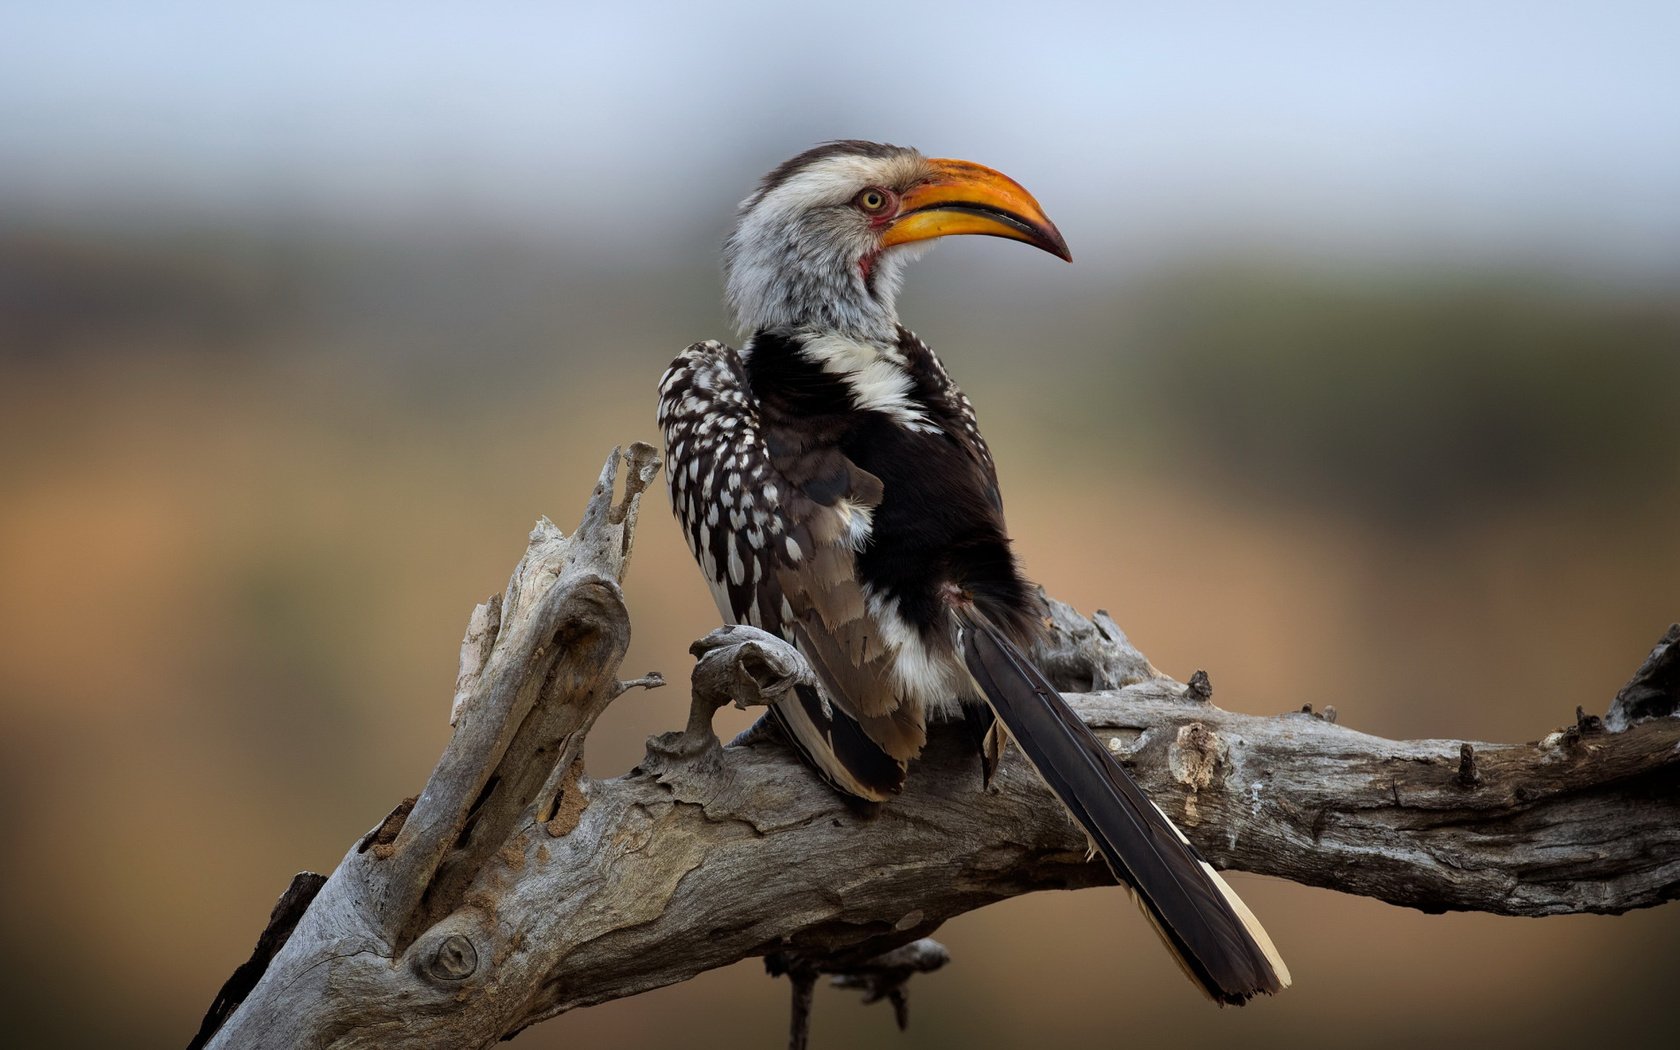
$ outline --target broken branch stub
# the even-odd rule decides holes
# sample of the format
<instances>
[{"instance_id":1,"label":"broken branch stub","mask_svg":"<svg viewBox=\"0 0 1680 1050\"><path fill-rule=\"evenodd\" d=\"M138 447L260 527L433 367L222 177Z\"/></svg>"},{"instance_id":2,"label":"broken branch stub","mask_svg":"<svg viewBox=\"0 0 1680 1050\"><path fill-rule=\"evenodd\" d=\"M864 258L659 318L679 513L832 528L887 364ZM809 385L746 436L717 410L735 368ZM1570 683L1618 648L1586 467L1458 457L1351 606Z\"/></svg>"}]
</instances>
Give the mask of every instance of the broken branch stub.
<instances>
[{"instance_id":1,"label":"broken branch stub","mask_svg":"<svg viewBox=\"0 0 1680 1050\"><path fill-rule=\"evenodd\" d=\"M583 743L597 716L622 689L615 674L629 642L629 618L620 592L641 497L659 468L653 448L639 443L609 456L576 531L569 537L545 518L538 522L504 592L475 609L464 638L451 718L456 729L421 793L392 812L343 859L237 1008L227 1010L209 1046L486 1046L515 1025L522 999L496 995L501 987L536 978L552 961L545 952L515 952L527 922L507 910L519 872L540 855L565 791L576 811L589 791L583 772ZM623 461L623 497L613 496Z\"/></svg>"},{"instance_id":2,"label":"broken branch stub","mask_svg":"<svg viewBox=\"0 0 1680 1050\"><path fill-rule=\"evenodd\" d=\"M1620 731L1642 720L1680 715L1680 622L1671 625L1631 678L1616 695L1604 720L1609 729Z\"/></svg>"}]
</instances>

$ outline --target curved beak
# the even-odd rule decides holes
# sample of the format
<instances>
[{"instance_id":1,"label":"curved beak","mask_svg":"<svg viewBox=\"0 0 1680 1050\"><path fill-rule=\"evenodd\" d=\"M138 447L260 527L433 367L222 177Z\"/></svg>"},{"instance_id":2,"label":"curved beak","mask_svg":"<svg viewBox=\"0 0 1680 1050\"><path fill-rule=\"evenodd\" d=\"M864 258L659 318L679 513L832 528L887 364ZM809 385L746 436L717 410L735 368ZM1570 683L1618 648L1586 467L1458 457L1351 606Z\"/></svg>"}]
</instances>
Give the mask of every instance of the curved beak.
<instances>
[{"instance_id":1,"label":"curved beak","mask_svg":"<svg viewBox=\"0 0 1680 1050\"><path fill-rule=\"evenodd\" d=\"M902 195L900 215L889 224L881 240L882 248L961 233L1003 237L1028 243L1070 262L1071 256L1064 239L1029 192L1001 172L970 162L950 159L932 159L936 175Z\"/></svg>"}]
</instances>

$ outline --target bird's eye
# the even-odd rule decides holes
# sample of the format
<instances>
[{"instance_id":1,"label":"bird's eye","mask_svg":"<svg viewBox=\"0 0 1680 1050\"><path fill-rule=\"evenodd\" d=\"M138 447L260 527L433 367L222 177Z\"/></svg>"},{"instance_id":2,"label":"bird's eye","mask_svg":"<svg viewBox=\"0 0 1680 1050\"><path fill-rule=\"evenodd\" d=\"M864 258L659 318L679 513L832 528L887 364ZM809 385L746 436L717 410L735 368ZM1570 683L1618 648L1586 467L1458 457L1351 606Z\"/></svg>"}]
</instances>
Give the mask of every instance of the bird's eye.
<instances>
[{"instance_id":1,"label":"bird's eye","mask_svg":"<svg viewBox=\"0 0 1680 1050\"><path fill-rule=\"evenodd\" d=\"M893 204L893 197L890 191L879 188L871 187L863 190L854 199L854 204L861 210L868 214L877 215L886 211Z\"/></svg>"}]
</instances>

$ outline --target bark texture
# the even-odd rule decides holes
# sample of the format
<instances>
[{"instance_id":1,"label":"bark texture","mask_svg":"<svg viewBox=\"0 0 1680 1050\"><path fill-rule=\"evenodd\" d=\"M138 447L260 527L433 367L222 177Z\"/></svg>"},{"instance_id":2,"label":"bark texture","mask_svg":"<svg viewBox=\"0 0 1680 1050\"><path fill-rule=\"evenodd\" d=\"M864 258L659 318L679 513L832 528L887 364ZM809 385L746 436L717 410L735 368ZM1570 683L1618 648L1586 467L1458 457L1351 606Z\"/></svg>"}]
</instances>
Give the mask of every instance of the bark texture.
<instances>
[{"instance_id":1,"label":"bark texture","mask_svg":"<svg viewBox=\"0 0 1680 1050\"><path fill-rule=\"evenodd\" d=\"M693 705L687 728L651 738L644 761L624 777L594 781L583 767L586 733L605 706L632 684L617 678L631 629L620 591L641 495L659 468L655 450L640 444L610 458L577 530L568 537L544 519L503 593L475 610L466 633L452 718L457 730L419 796L401 803L350 850L332 876L294 881L252 958L224 988L194 1045L222 1047L483 1047L570 1008L635 994L755 955L794 979L796 1040L801 990L824 973L904 1009L904 979L942 964L944 951L924 938L950 917L1023 892L1109 883L1109 873L1022 759L1009 751L990 790L982 792L979 760L951 733L936 733L900 799L864 813L821 784L773 734L751 731L726 748L712 735L711 716L722 703L764 704L810 673L795 650L751 627L722 628L694 645ZM1181 684L1158 673L1104 613L1090 620L1052 601L1052 640L1038 658L1074 706L1215 866L1268 874L1431 911L1476 910L1516 915L1627 911L1680 896L1680 626L1670 629L1602 719L1585 714L1533 744L1386 740L1335 725L1332 710L1260 718L1215 708L1205 674Z\"/></svg>"}]
</instances>

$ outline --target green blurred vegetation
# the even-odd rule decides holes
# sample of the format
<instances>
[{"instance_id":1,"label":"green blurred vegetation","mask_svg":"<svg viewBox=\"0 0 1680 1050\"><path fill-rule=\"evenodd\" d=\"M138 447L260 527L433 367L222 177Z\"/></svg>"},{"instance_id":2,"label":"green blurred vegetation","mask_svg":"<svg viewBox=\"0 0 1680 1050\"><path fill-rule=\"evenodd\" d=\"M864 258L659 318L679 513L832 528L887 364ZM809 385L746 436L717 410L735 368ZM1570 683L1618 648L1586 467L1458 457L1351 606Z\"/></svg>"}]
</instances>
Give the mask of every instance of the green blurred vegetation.
<instances>
[{"instance_id":1,"label":"green blurred vegetation","mask_svg":"<svg viewBox=\"0 0 1680 1050\"><path fill-rule=\"evenodd\" d=\"M1610 290L1558 287L1554 281L1482 274L1331 275L1253 269L1182 277L1163 285L1135 321L1150 398L1144 404L1146 418L1191 444L1197 457L1249 491L1281 490L1283 497L1316 499L1404 528L1440 528L1504 504L1538 497L1624 502L1630 493L1670 498L1680 478L1680 303L1670 296L1630 297Z\"/></svg>"},{"instance_id":2,"label":"green blurred vegetation","mask_svg":"<svg viewBox=\"0 0 1680 1050\"><path fill-rule=\"evenodd\" d=\"M1435 528L1538 493L1549 499L1663 498L1680 479L1674 450L1680 447L1680 298L1670 294L1567 283L1534 274L1319 268L1252 262L1155 274L1130 291L1069 297L1005 328L966 322L960 302L929 311L954 329L958 358L978 358L1007 375L1021 402L1061 417L1075 404L1089 436L1167 450L1255 498L1303 499L1400 528ZM571 369L610 370L629 360L655 369L694 333L723 333L705 250L677 256L669 271L604 272L520 239L438 231L378 239L307 229L164 235L136 231L113 241L65 232L0 234L0 358L18 367L159 348L217 358L333 356L339 368L376 370L391 395L426 402L506 394L559 352ZM643 293L660 295L660 311L641 309Z\"/></svg>"}]
</instances>

